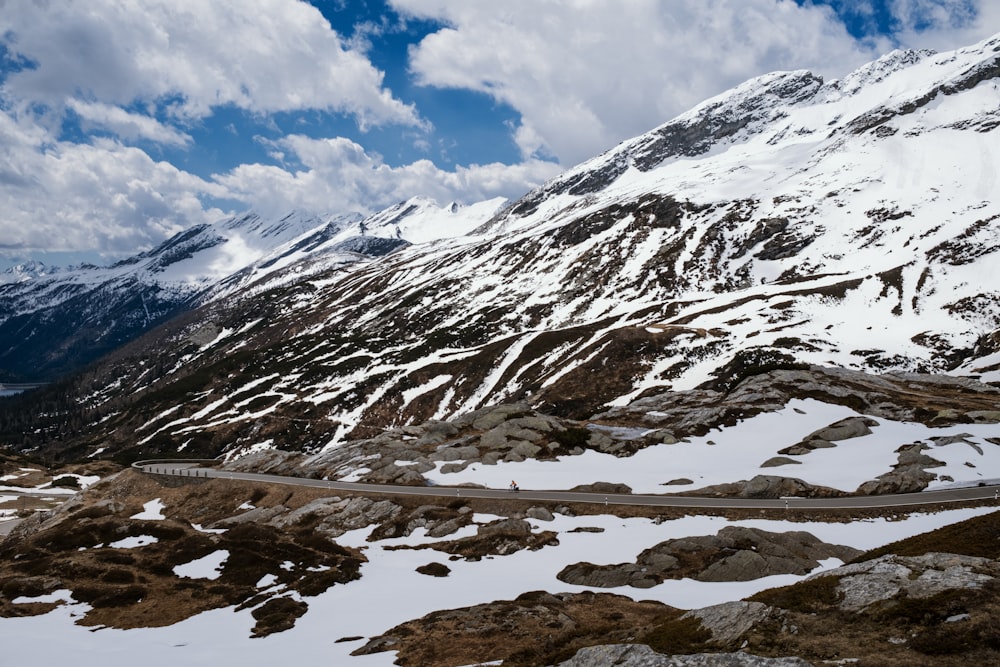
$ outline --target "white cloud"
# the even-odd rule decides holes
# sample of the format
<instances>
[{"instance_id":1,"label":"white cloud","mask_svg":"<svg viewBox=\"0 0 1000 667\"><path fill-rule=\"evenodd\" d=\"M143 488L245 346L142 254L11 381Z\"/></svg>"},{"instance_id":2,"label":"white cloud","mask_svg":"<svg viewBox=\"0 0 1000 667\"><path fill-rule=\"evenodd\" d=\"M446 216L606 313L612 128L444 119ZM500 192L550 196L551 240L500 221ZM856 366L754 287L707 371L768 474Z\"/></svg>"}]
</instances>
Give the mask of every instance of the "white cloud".
<instances>
[{"instance_id":1,"label":"white cloud","mask_svg":"<svg viewBox=\"0 0 1000 667\"><path fill-rule=\"evenodd\" d=\"M210 114L213 107L230 105L261 113L306 109L321 109L353 114L362 125L393 123L422 125L414 107L402 103L383 87L383 75L363 54L347 47L316 8L297 0L241 0L237 2L206 2L202 0L9 0L0 15L0 42L13 54L36 65L11 74L1 89L7 99L45 104L58 110L68 98L126 107L136 102L161 103L179 117L201 118Z\"/></svg>"},{"instance_id":2,"label":"white cloud","mask_svg":"<svg viewBox=\"0 0 1000 667\"><path fill-rule=\"evenodd\" d=\"M214 178L235 198L250 202L254 208L266 213L279 213L295 207L315 211L374 211L418 194L445 202L455 200L470 203L498 196L515 197L556 174L558 167L550 162L530 160L514 165L494 164L461 166L452 171L442 170L427 159L396 167L388 165L377 155L370 154L360 145L347 138L315 139L300 135L290 135L276 142L278 150L296 157L303 167L297 170L262 164L245 164Z\"/></svg>"},{"instance_id":3,"label":"white cloud","mask_svg":"<svg viewBox=\"0 0 1000 667\"><path fill-rule=\"evenodd\" d=\"M396 9L409 15L439 20L446 26L425 38L411 53L411 68L421 85L479 90L519 111L522 121L513 134L524 155L549 152L569 167L626 139L649 130L706 99L759 74L779 70L809 69L827 77L837 77L893 48L889 38L853 39L830 7L779 0L639 0L610 3L591 0L511 0L492 4L450 0L391 0ZM902 26L971 27L962 15L973 0L893 0ZM995 14L983 0L979 10ZM920 41L911 29L910 42ZM977 21L980 34L985 21Z\"/></svg>"},{"instance_id":4,"label":"white cloud","mask_svg":"<svg viewBox=\"0 0 1000 667\"><path fill-rule=\"evenodd\" d=\"M192 137L149 116L128 112L119 107L101 103L88 103L73 99L68 101L67 106L79 116L85 129L91 126L105 128L124 140L147 139L161 144L183 146L190 144Z\"/></svg>"},{"instance_id":5,"label":"white cloud","mask_svg":"<svg viewBox=\"0 0 1000 667\"><path fill-rule=\"evenodd\" d=\"M936 50L948 50L973 44L993 35L1000 29L1000 4L992 0L890 0L890 10L896 23L896 38L901 45L911 48L930 48Z\"/></svg>"},{"instance_id":6,"label":"white cloud","mask_svg":"<svg viewBox=\"0 0 1000 667\"><path fill-rule=\"evenodd\" d=\"M84 144L55 141L44 129L30 120L18 119L0 110L0 251L21 254L37 251L99 251L112 254L131 254L148 247L193 224L214 220L223 215L221 210L203 205L202 197L225 196L225 189L178 169L169 163L153 161L145 152L107 139Z\"/></svg>"}]
</instances>

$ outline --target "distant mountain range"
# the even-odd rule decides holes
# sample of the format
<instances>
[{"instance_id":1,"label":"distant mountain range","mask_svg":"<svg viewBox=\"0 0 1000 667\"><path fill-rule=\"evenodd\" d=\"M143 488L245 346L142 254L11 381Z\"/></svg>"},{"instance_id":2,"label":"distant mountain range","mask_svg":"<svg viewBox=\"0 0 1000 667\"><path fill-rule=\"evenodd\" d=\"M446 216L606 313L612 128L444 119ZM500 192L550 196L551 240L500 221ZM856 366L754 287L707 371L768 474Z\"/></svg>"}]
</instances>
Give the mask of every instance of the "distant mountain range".
<instances>
[{"instance_id":1,"label":"distant mountain range","mask_svg":"<svg viewBox=\"0 0 1000 667\"><path fill-rule=\"evenodd\" d=\"M88 415L75 430L47 422L36 430L80 455L102 447L137 455L183 451L205 455L264 446L319 451L390 427L444 419L494 403L517 400L560 417L583 418L657 392L712 388L723 391L753 371L820 365L863 371L943 373L1000 382L1000 295L997 270L1000 229L995 165L1000 164L1000 37L949 53L896 51L835 82L804 71L769 74L746 83L559 176L515 202L493 201L462 208L415 199L368 218L289 216L273 222L251 214L186 231L156 249L111 267L48 273L25 266L0 290L0 366L9 379L49 379L108 353L99 364L52 389Z\"/></svg>"},{"instance_id":2,"label":"distant mountain range","mask_svg":"<svg viewBox=\"0 0 1000 667\"><path fill-rule=\"evenodd\" d=\"M171 318L242 290L261 290L279 281L299 279L303 274L351 264L385 254L413 242L424 242L442 235L462 234L487 219L505 201L497 200L466 208L453 204L444 209L426 198L414 198L367 218L358 214L315 216L294 212L278 219L266 219L252 212L185 230L153 249L107 267L87 265L63 269L32 261L0 273L0 380L49 381L83 366Z\"/></svg>"}]
</instances>

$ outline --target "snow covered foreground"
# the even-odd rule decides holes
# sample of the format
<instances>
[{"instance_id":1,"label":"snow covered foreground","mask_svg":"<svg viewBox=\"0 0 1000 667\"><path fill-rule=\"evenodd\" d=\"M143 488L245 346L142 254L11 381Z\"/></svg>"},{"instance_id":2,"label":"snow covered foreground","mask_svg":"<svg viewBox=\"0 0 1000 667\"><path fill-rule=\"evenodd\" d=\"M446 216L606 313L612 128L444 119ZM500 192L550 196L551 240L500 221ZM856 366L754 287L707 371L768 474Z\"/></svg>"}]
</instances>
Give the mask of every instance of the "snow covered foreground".
<instances>
[{"instance_id":1,"label":"snow covered foreground","mask_svg":"<svg viewBox=\"0 0 1000 667\"><path fill-rule=\"evenodd\" d=\"M88 667L205 665L232 664L267 667L292 661L296 665L391 665L395 656L392 652L354 658L349 654L372 636L433 611L511 598L532 590L577 592L589 589L558 582L555 575L566 565L585 560L597 563L630 562L642 550L670 538L716 533L726 525L754 527L769 531L806 530L824 541L866 549L993 511L992 507L913 515L903 520L872 519L848 523L797 523L769 520L728 521L724 518L695 516L659 523L647 518L620 518L609 515L572 517L556 515L554 522L531 521L535 530L557 530L560 545L476 562L447 561L452 572L446 579L420 575L414 568L435 560L444 560L444 555L434 551L386 550L389 545L430 543L421 530L406 538L366 543L370 528L349 532L337 541L343 545L364 548L369 562L363 566L361 580L333 587L320 596L305 599L310 608L291 631L251 640L248 635L255 622L248 611L212 610L170 627L127 630L85 628L73 624L86 611L86 604L66 605L44 616L2 619L4 665L40 665L73 664ZM668 581L651 589L591 589L660 601L680 608L695 608L745 597L763 589L790 584L801 577L783 574L749 582L709 583L690 580ZM202 559L200 573L192 562L183 576L214 578L220 563L217 559ZM578 527L601 527L604 533L568 532ZM832 558L821 569L833 568L841 563ZM495 517L477 515L475 520L485 522ZM336 640L350 637L366 638L342 642Z\"/></svg>"},{"instance_id":2,"label":"snow covered foreground","mask_svg":"<svg viewBox=\"0 0 1000 667\"><path fill-rule=\"evenodd\" d=\"M350 653L372 636L433 611L511 598L528 591L576 592L592 590L660 601L678 608L696 608L747 597L760 590L790 584L801 578L794 575L772 576L748 582L667 581L650 589L594 589L562 583L555 577L565 566L583 561L604 564L632 562L641 551L671 538L715 534L728 524L772 531L808 531L823 541L866 550L994 510L988 507L915 515L900 520L876 519L837 523L754 520L730 521L719 517L693 516L659 523L649 518L621 518L609 515L573 517L557 514L552 522L530 520L535 531L557 531L560 545L472 562L447 560L447 555L435 551L387 550L390 546L430 544L423 528L406 538L366 542L371 527L347 533L337 540L341 545L362 548L369 561L361 567L361 580L333 587L320 596L305 599L310 609L289 631L256 639L248 638L255 621L248 611L212 610L167 628L125 630L84 628L73 624L88 609L84 604L70 604L41 617L3 619L3 665L76 663L86 667L130 666L140 660L149 667L216 664L267 665L293 659L296 665L391 665L393 652L353 658ZM429 479L444 484L472 482L498 488L515 478L523 488L567 488L596 481L627 482L638 493L663 493L662 483L678 477L691 477L695 488L769 473L797 476L809 482L848 490L891 469L899 445L924 441L929 447L928 454L946 464L930 471L953 478L957 484L1000 477L1000 447L989 440L999 434L997 425L966 424L936 429L879 418L870 435L841 441L834 447L799 456L803 464L756 470L764 460L814 431L856 413L847 408L811 400L795 400L780 411L760 415L677 444L654 446L623 459L594 452L552 461L474 465L459 473L428 472ZM228 553L220 551L175 569L177 577L216 579ZM446 562L452 572L445 579L418 574L414 569L431 561ZM162 520L167 509L161 499L152 499L134 519ZM441 539L451 540L474 534L478 526L497 517L476 514L474 524ZM144 542L135 540L113 546L124 549L143 548ZM584 527L602 528L603 532L571 532ZM841 565L831 558L820 569ZM265 589L274 583L263 579L258 585Z\"/></svg>"}]
</instances>

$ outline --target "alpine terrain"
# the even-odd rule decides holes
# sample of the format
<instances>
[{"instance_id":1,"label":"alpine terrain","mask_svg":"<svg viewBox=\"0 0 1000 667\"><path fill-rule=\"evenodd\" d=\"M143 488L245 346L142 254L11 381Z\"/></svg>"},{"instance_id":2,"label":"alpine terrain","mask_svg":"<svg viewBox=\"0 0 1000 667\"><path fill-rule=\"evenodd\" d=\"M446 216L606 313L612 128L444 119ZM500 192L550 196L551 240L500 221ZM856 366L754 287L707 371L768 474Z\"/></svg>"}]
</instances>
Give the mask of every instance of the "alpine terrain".
<instances>
[{"instance_id":1,"label":"alpine terrain","mask_svg":"<svg viewBox=\"0 0 1000 667\"><path fill-rule=\"evenodd\" d=\"M35 639L60 629L62 639L41 650L53 660L102 646L102 665L123 663L152 642L175 648L149 657L155 664L216 657L263 665L290 654L306 664L702 665L907 664L957 665L1000 660L1000 550L994 484L1000 484L1000 201L1000 36L950 53L895 51L839 80L827 81L805 70L757 77L566 172L515 201L443 206L419 197L371 216L292 214L272 221L251 213L182 232L162 246L107 268L22 266L0 285L0 379L52 383L0 402L5 489L88 487L56 509L30 514L0 545L0 624L14 629L13 656L35 655Z\"/></svg>"}]
</instances>

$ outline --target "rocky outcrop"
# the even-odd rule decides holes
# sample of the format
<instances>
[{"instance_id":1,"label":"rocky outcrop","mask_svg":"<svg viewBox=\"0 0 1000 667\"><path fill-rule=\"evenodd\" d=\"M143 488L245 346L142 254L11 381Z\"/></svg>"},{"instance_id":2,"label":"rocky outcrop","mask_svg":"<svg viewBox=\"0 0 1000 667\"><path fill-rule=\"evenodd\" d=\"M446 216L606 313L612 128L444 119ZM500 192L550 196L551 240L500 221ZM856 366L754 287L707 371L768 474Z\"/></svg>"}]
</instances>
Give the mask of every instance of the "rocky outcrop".
<instances>
[{"instance_id":1,"label":"rocky outcrop","mask_svg":"<svg viewBox=\"0 0 1000 667\"><path fill-rule=\"evenodd\" d=\"M843 492L832 488L814 485L797 478L782 477L773 475L757 475L749 480L713 485L699 489L685 492L678 495L703 496L718 496L748 498L768 498L772 499L795 496L802 497L835 497L847 495Z\"/></svg>"},{"instance_id":2,"label":"rocky outcrop","mask_svg":"<svg viewBox=\"0 0 1000 667\"><path fill-rule=\"evenodd\" d=\"M863 434L863 426L875 426L877 418L916 422L938 426L966 422L996 422L1000 389L969 378L913 373L894 373L877 375L836 367L809 366L789 369L743 368L740 377L728 378L725 386L711 381L692 391L649 393L624 406L611 408L596 415L592 419L606 423L669 429L677 438L707 434L711 429L765 412L780 410L794 398L812 398L829 403L847 406L864 415L831 425L805 438L803 442L832 442Z\"/></svg>"},{"instance_id":3,"label":"rocky outcrop","mask_svg":"<svg viewBox=\"0 0 1000 667\"><path fill-rule=\"evenodd\" d=\"M531 524L520 518L507 518L479 525L476 535L455 540L443 541L423 545L388 547L392 549L432 549L451 554L472 561L478 561L485 557L497 555L502 556L511 554L524 549L537 550L549 545L559 545L557 533L551 531L533 532ZM372 538L394 537L380 528L373 531Z\"/></svg>"},{"instance_id":4,"label":"rocky outcrop","mask_svg":"<svg viewBox=\"0 0 1000 667\"><path fill-rule=\"evenodd\" d=\"M811 663L795 657L770 658L757 656L746 653L719 653L670 656L655 652L648 646L640 644L618 644L587 647L579 650L570 660L559 663L556 667L606 667L610 666L647 667L811 667Z\"/></svg>"},{"instance_id":5,"label":"rocky outcrop","mask_svg":"<svg viewBox=\"0 0 1000 667\"><path fill-rule=\"evenodd\" d=\"M589 563L577 563L566 567L556 577L570 584L606 588L626 586L649 588L669 579L689 578L704 581L747 581L776 574L805 574L818 566L820 560L833 557L846 561L862 553L850 547L827 544L805 532L772 533L753 528L727 526L716 535L682 538L666 541L640 553L635 562L612 565L596 565Z\"/></svg>"},{"instance_id":6,"label":"rocky outcrop","mask_svg":"<svg viewBox=\"0 0 1000 667\"><path fill-rule=\"evenodd\" d=\"M702 627L711 633L713 643L723 646L734 643L757 625L772 617L781 613L773 607L758 602L734 601L693 610L684 614L681 618L698 618Z\"/></svg>"},{"instance_id":7,"label":"rocky outcrop","mask_svg":"<svg viewBox=\"0 0 1000 667\"><path fill-rule=\"evenodd\" d=\"M846 418L814 432L805 437L802 441L785 449L779 450L778 454L795 455L806 454L815 449L833 447L835 442L872 434L870 427L878 426L878 422L872 419L860 416Z\"/></svg>"},{"instance_id":8,"label":"rocky outcrop","mask_svg":"<svg viewBox=\"0 0 1000 667\"><path fill-rule=\"evenodd\" d=\"M866 610L879 603L906 598L928 598L949 590L964 589L979 589L1000 577L1000 564L992 559L945 553L929 553L921 556L909 557L890 555L830 570L820 575L839 579L836 590L839 599L838 606L843 611L857 612Z\"/></svg>"},{"instance_id":9,"label":"rocky outcrop","mask_svg":"<svg viewBox=\"0 0 1000 667\"><path fill-rule=\"evenodd\" d=\"M946 464L923 453L930 449L926 444L915 443L902 446L896 450L898 454L898 462L889 473L883 474L875 480L866 482L859 486L857 493L865 495L870 495L919 492L925 489L931 481L936 480L938 476L925 470L929 467L939 467Z\"/></svg>"},{"instance_id":10,"label":"rocky outcrop","mask_svg":"<svg viewBox=\"0 0 1000 667\"><path fill-rule=\"evenodd\" d=\"M435 612L392 628L355 651L353 655L366 655L387 651L397 651L399 664L422 665L469 665L514 658L515 664L547 665L556 662L547 658L553 655L568 655L600 635L605 641L624 642L643 634L664 614L677 614L676 610L656 602L637 602L622 596L586 592L577 594L537 592L523 593L514 600L503 600L456 609ZM607 622L609 618L616 619L612 625Z\"/></svg>"},{"instance_id":11,"label":"rocky outcrop","mask_svg":"<svg viewBox=\"0 0 1000 667\"><path fill-rule=\"evenodd\" d=\"M628 455L650 444L676 441L669 431L643 429L644 437L637 437L629 430L590 428L585 423L546 415L533 409L524 401L485 407L446 421L434 421L387 430L373 438L353 441L313 457L274 452L254 453L233 464L234 469L254 469L274 473L340 479L347 475L364 482L411 485L426 485L423 474L439 466L442 473L458 472L473 464L494 465L500 462L519 462L529 459L552 459L558 456L578 455L589 449L619 456Z\"/></svg>"}]
</instances>

